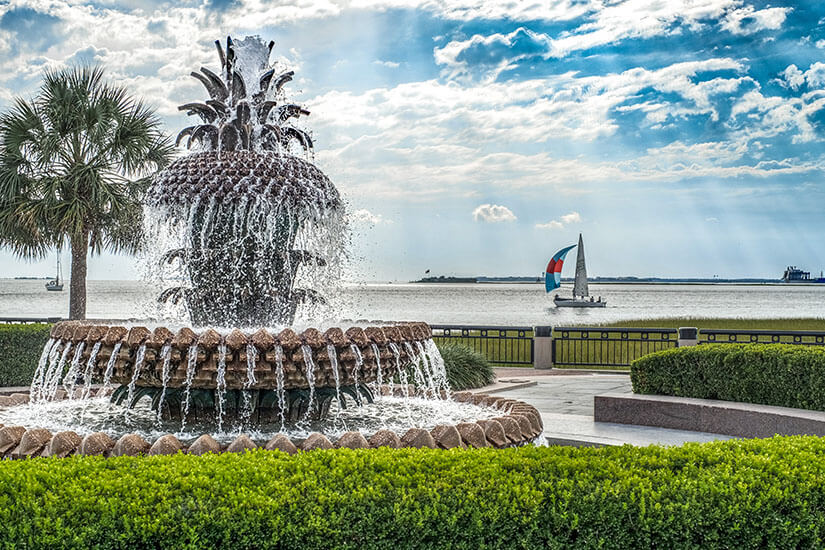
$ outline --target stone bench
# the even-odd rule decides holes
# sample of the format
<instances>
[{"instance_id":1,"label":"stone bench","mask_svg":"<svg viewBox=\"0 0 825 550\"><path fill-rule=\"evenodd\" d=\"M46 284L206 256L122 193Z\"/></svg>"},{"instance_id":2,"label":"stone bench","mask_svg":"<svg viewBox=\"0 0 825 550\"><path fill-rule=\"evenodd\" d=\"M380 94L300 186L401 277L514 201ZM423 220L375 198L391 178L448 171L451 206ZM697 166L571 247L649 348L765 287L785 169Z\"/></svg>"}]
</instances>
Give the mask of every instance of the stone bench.
<instances>
[{"instance_id":1,"label":"stone bench","mask_svg":"<svg viewBox=\"0 0 825 550\"><path fill-rule=\"evenodd\" d=\"M628 424L721 434L737 437L752 438L771 437L775 435L810 435L825 436L825 412L757 404L657 395L617 394L605 394L594 396L594 421L601 422Z\"/></svg>"}]
</instances>

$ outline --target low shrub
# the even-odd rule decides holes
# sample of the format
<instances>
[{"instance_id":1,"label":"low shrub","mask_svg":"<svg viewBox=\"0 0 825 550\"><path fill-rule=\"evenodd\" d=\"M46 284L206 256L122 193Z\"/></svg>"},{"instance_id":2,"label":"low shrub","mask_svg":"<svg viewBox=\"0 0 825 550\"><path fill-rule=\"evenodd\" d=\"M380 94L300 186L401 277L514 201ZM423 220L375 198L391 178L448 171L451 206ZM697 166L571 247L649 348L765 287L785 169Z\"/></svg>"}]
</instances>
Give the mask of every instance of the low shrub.
<instances>
[{"instance_id":1,"label":"low shrub","mask_svg":"<svg viewBox=\"0 0 825 550\"><path fill-rule=\"evenodd\" d=\"M0 387L7 386L27 386L31 383L34 372L44 347L49 338L50 324L0 324Z\"/></svg>"},{"instance_id":2,"label":"low shrub","mask_svg":"<svg viewBox=\"0 0 825 550\"><path fill-rule=\"evenodd\" d=\"M825 440L813 437L789 437L764 440L739 440L674 447L613 447L609 448L531 447L503 450L348 450L314 451L291 456L275 451L258 450L243 454L102 459L94 456L0 462L0 546L8 548L394 548L822 548L825 527Z\"/></svg>"},{"instance_id":3,"label":"low shrub","mask_svg":"<svg viewBox=\"0 0 825 550\"><path fill-rule=\"evenodd\" d=\"M658 394L753 403L825 411L825 349L809 346L778 344L717 344L672 349L648 355L634 361L631 366L631 379L634 392L644 394Z\"/></svg>"},{"instance_id":4,"label":"low shrub","mask_svg":"<svg viewBox=\"0 0 825 550\"><path fill-rule=\"evenodd\" d=\"M492 383L496 378L492 367L485 356L461 344L448 344L438 345L439 350L444 361L448 380L450 388L457 391L481 387Z\"/></svg>"}]
</instances>

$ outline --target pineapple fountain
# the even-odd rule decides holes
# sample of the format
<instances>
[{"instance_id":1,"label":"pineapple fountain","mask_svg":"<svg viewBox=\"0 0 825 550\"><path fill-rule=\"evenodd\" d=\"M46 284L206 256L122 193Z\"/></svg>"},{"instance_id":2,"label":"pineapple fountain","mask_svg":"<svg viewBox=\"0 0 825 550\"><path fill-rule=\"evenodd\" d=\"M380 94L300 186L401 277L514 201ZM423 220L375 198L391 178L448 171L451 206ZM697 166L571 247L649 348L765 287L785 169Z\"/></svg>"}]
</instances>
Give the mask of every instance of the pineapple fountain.
<instances>
[{"instance_id":1,"label":"pineapple fountain","mask_svg":"<svg viewBox=\"0 0 825 550\"><path fill-rule=\"evenodd\" d=\"M193 327L135 326L89 322L56 323L32 381L28 407L41 407L44 419L53 413L70 417L86 432L84 419L93 418L98 428L121 424L151 436L174 430L184 440L194 438L186 428L211 430L189 446L190 452L222 450L215 438L250 430L260 440L277 431L267 446L289 450L296 447L286 435L291 428L304 449L333 445L327 437L310 430L321 429L332 408L335 422L367 425L338 435L337 444L350 446L403 445L417 446L510 445L532 440L541 433L541 417L529 404L449 392L445 369L429 327L423 323L378 323L368 326L292 329L299 308L322 312L326 300L321 290L339 279L346 222L341 198L333 184L312 162L312 137L291 123L309 111L283 100L283 87L293 78L293 71L279 72L268 63L273 43L266 45L256 37L216 44L221 64L219 74L206 68L192 74L210 95L206 102L181 105L180 109L202 121L179 132L177 143L191 150L155 177L146 197L147 223L157 263L173 271L179 284L162 290L158 301L182 308ZM89 448L116 454L150 451L149 443L138 434L124 435L117 443L103 432L90 433L81 441L75 430L60 438L39 427L40 453L55 440L75 442L72 452L81 452L90 436ZM400 438L386 427L396 420L408 426L440 416L442 422L431 431L412 427ZM3 439L13 440L0 397L0 454L15 451ZM159 437L151 448L181 449L180 439L170 434ZM245 433L229 444L246 448L255 445ZM102 396L112 392L111 402L126 410L121 419ZM17 453L30 432L17 430ZM378 428L368 443L360 432ZM58 397L74 402L70 414ZM379 408L361 415L362 404ZM356 412L346 413L348 400Z\"/></svg>"}]
</instances>

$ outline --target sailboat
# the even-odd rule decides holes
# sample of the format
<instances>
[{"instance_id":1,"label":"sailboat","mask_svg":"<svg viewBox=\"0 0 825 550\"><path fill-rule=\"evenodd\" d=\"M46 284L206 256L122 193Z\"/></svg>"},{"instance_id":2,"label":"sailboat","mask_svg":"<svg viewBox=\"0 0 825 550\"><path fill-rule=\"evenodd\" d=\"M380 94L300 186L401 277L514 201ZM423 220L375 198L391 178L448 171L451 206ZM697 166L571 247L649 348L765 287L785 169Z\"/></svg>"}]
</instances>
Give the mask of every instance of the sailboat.
<instances>
[{"instance_id":1,"label":"sailboat","mask_svg":"<svg viewBox=\"0 0 825 550\"><path fill-rule=\"evenodd\" d=\"M58 252L57 260L57 264L56 277L45 284L47 291L62 291L64 286L60 276L62 275L61 268L60 259L60 255Z\"/></svg>"},{"instance_id":2,"label":"sailboat","mask_svg":"<svg viewBox=\"0 0 825 550\"><path fill-rule=\"evenodd\" d=\"M545 286L548 293L561 286L561 271L566 254L573 248L578 247L577 254L575 280L572 298L562 298L557 293L554 297L554 302L557 307L605 307L606 303L599 296L598 300L589 295L582 235L580 233L578 244L569 246L558 251L549 262L545 274Z\"/></svg>"}]
</instances>

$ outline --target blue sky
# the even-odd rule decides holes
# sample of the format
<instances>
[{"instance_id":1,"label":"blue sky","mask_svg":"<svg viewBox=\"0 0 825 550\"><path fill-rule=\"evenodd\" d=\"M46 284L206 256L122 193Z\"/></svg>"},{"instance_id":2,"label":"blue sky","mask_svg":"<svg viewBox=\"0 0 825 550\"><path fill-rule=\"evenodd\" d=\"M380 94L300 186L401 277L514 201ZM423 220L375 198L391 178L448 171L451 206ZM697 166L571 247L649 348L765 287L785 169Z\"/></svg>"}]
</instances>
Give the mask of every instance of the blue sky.
<instances>
[{"instance_id":1,"label":"blue sky","mask_svg":"<svg viewBox=\"0 0 825 550\"><path fill-rule=\"evenodd\" d=\"M15 96L35 93L43 68L90 62L103 63L110 76L156 107L173 135L188 123L175 107L205 95L189 71L217 66L214 39L255 34L277 43L273 60L297 71L288 93L313 113L304 123L315 135L316 161L345 195L352 217L352 278L371 280L408 280L424 273L471 275L539 274L551 254L584 234L590 272L596 275L778 277L789 263L817 272L825 268L825 182L825 5L819 2L728 0L611 1L377 0L266 2L256 0L169 2L114 0L86 3L41 0L0 4L0 110ZM90 263L90 278L137 278L133 259L103 255ZM39 275L51 272L52 259L32 264L0 250L0 276Z\"/></svg>"}]
</instances>

